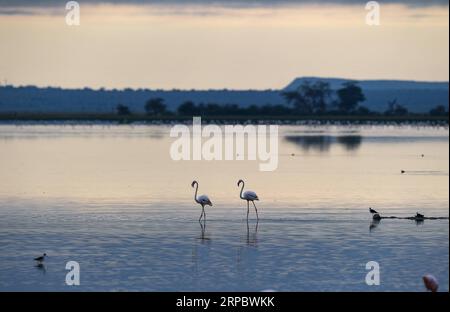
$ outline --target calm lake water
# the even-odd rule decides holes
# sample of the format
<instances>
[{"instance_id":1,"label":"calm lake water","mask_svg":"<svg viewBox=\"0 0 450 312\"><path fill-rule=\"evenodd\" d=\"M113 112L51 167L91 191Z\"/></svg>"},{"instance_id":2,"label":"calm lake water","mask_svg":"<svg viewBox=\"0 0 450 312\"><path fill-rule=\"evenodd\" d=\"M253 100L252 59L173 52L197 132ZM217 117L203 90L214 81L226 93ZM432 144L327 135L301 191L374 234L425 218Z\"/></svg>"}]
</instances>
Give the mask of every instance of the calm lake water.
<instances>
[{"instance_id":1,"label":"calm lake water","mask_svg":"<svg viewBox=\"0 0 450 312\"><path fill-rule=\"evenodd\" d=\"M431 217L449 217L449 128L408 126L282 126L279 130L279 166L275 172L260 172L256 161L173 161L168 153L174 139L169 137L170 126L126 125L4 125L0 126L0 291L90 291L258 291L270 289L280 291L424 291L421 276L429 272L437 277L442 291L449 291L449 220L427 220L420 224L406 219L384 219L378 224L372 224L368 206L387 216L409 217L419 212ZM242 177L246 182L246 188L257 192L261 200L257 204L261 218L256 224L253 210L249 224L245 221L246 203L239 199L239 189L236 184ZM206 208L207 220L204 225L198 222L201 209L194 201L191 181L199 180L199 193L209 195L215 206ZM78 261L81 271L81 286L65 285L67 261ZM368 286L365 282L368 261L377 261L380 266L381 286ZM33 258L46 252L45 268L36 267Z\"/></svg>"}]
</instances>

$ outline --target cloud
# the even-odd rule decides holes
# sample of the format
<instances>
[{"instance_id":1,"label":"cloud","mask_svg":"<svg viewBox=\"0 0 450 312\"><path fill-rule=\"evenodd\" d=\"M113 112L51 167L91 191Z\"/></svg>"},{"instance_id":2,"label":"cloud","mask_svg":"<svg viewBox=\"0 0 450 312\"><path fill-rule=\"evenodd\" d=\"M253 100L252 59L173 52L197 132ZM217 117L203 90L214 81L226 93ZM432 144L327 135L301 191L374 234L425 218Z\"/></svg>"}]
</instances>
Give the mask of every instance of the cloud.
<instances>
[{"instance_id":1,"label":"cloud","mask_svg":"<svg viewBox=\"0 0 450 312\"><path fill-rule=\"evenodd\" d=\"M216 14L209 9L221 8L232 9L265 8L277 8L307 5L359 5L363 6L370 0L99 0L78 0L79 4L83 7L83 5L108 4L113 5L154 6L176 14L186 14L185 8L190 9L186 12L191 15L211 15ZM35 15L62 14L65 10L65 5L68 0L44 0L40 1L30 0L0 0L0 15ZM450 0L380 0L379 4L398 4L407 6L411 8L419 8L435 6L448 7ZM208 9L208 12L203 12L202 9Z\"/></svg>"},{"instance_id":2,"label":"cloud","mask_svg":"<svg viewBox=\"0 0 450 312\"><path fill-rule=\"evenodd\" d=\"M292 5L311 4L327 4L350 5L363 5L369 1L359 0L103 0L99 1L93 0L80 0L79 4L97 4L101 3L118 4L152 5L212 5L228 7L256 7ZM64 5L67 1L55 0L45 0L41 1L29 0L0 0L0 7L45 7L60 6ZM384 0L379 3L386 4L402 4L410 6L431 6L435 5L442 6L448 6L450 0Z\"/></svg>"}]
</instances>

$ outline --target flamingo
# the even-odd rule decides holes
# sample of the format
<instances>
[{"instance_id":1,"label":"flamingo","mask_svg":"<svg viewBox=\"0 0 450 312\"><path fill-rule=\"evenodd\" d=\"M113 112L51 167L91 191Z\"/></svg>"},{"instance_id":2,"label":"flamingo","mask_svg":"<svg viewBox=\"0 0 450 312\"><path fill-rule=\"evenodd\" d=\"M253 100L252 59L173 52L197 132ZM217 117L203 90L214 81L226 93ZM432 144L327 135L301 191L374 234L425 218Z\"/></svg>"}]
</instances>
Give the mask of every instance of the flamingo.
<instances>
[{"instance_id":1,"label":"flamingo","mask_svg":"<svg viewBox=\"0 0 450 312\"><path fill-rule=\"evenodd\" d=\"M200 222L203 216L205 221L206 220L206 216L204 208L206 205L211 206L213 206L212 203L207 195L202 195L197 197L198 187L198 183L197 181L193 181L191 185L193 188L196 187L196 192L195 190L194 198L195 202L196 202L202 206L202 212L200 216L199 220Z\"/></svg>"},{"instance_id":2,"label":"flamingo","mask_svg":"<svg viewBox=\"0 0 450 312\"><path fill-rule=\"evenodd\" d=\"M254 202L255 200L258 201L259 199L256 193L252 191L247 191L243 193L245 183L242 179L238 181L238 188L242 183L242 186L240 194L240 198L247 201L247 219L248 221L249 211L249 204L250 200L252 202L256 212L257 218L258 221L259 219L258 212L256 206Z\"/></svg>"}]
</instances>

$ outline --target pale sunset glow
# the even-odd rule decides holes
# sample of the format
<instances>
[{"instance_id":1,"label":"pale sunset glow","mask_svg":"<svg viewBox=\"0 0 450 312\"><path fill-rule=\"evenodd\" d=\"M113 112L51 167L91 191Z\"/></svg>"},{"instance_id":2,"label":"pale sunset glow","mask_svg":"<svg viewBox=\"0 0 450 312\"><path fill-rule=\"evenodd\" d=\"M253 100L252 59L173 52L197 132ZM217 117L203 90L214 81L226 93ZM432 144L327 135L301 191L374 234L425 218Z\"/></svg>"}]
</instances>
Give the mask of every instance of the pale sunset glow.
<instances>
[{"instance_id":1,"label":"pale sunset glow","mask_svg":"<svg viewBox=\"0 0 450 312\"><path fill-rule=\"evenodd\" d=\"M38 7L23 7L1 6L0 25L0 79L5 83L16 85L58 86L70 88L90 87L121 88L204 89L213 88L253 89L282 88L295 77L308 76L345 77L355 79L400 79L438 81L448 81L448 6L437 5L425 6L409 6L398 3L381 5L381 26L369 26L365 24L366 11L364 2L360 4L333 4L323 5L312 3L297 5L290 3L278 6L238 6L189 4L155 5L123 4L81 4L81 26L66 26L64 6Z\"/></svg>"}]
</instances>

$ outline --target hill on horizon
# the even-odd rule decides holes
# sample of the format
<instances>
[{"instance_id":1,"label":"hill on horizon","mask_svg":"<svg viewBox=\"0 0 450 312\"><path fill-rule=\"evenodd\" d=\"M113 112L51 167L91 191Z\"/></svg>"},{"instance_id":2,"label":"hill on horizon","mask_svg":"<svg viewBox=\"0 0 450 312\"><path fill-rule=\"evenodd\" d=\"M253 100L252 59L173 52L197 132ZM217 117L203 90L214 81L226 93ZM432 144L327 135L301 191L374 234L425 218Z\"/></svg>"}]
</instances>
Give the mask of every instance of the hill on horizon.
<instances>
[{"instance_id":1,"label":"hill on horizon","mask_svg":"<svg viewBox=\"0 0 450 312\"><path fill-rule=\"evenodd\" d=\"M339 78L300 77L293 80L289 85L283 89L287 91L294 90L307 81L311 82L320 81L327 82L332 90L337 90L342 87L343 83L350 81L355 81L362 89L366 97L366 101L361 104L374 111L381 112L387 108L388 102L396 99L398 104L407 107L409 111L417 113L425 113L438 105L444 105L448 110L449 102L449 82L436 82L403 80L358 80Z\"/></svg>"},{"instance_id":2,"label":"hill on horizon","mask_svg":"<svg viewBox=\"0 0 450 312\"><path fill-rule=\"evenodd\" d=\"M314 82L317 81L321 81L326 82L330 84L331 89L335 90L340 88L342 84L349 81L353 81L357 82L360 87L366 90L379 89L388 89L409 90L413 89L428 90L435 90L448 89L449 85L449 81L426 81L404 80L381 79L367 80L363 80L340 78L307 77L300 77L294 79L291 83L286 86L283 90L292 90L299 86L302 83L306 81Z\"/></svg>"}]
</instances>

